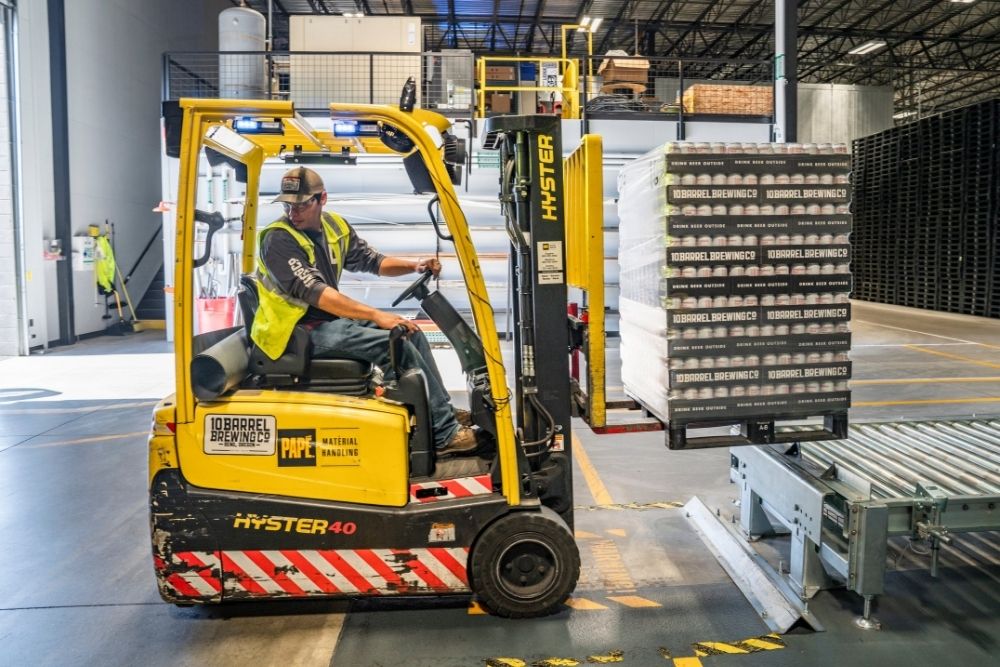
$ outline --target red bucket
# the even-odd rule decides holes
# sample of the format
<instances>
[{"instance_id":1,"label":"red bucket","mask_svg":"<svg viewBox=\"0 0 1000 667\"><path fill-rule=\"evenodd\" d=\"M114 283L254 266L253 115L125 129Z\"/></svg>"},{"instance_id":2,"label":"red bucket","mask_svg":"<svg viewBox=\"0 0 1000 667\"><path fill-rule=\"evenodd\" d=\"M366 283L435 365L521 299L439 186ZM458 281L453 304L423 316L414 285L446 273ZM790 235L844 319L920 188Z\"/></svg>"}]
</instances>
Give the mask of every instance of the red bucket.
<instances>
[{"instance_id":1,"label":"red bucket","mask_svg":"<svg viewBox=\"0 0 1000 667\"><path fill-rule=\"evenodd\" d=\"M232 327L234 321L235 297L221 297L217 298L197 298L199 333L204 333Z\"/></svg>"}]
</instances>

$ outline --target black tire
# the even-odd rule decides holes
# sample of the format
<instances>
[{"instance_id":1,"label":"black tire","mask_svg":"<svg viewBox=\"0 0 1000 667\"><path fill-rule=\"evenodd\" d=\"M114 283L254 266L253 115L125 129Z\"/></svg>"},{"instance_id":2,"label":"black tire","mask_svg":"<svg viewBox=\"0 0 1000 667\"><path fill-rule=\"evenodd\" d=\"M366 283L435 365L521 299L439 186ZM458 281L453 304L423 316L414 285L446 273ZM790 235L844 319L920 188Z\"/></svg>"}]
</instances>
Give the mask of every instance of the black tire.
<instances>
[{"instance_id":1,"label":"black tire","mask_svg":"<svg viewBox=\"0 0 1000 667\"><path fill-rule=\"evenodd\" d=\"M472 549L470 560L471 587L491 612L499 616L511 618L523 618L543 616L555 613L575 588L580 573L580 557L573 535L565 523L557 514L546 508L540 512L532 511L513 512L490 525L481 533Z\"/></svg>"}]
</instances>

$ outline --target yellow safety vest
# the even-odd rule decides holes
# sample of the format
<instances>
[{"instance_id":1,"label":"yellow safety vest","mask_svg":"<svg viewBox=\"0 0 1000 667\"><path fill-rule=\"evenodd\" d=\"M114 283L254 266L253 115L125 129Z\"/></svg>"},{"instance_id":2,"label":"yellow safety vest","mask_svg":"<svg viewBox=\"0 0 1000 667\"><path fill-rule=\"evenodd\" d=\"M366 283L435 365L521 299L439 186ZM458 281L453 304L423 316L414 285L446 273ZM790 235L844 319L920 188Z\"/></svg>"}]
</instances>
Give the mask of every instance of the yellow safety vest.
<instances>
[{"instance_id":1,"label":"yellow safety vest","mask_svg":"<svg viewBox=\"0 0 1000 667\"><path fill-rule=\"evenodd\" d=\"M315 246L307 235L297 230L284 219L280 219L260 231L258 235L258 289L259 303L251 331L252 341L274 361L285 352L295 326L308 310L308 304L283 292L268 272L260 255L265 233L278 229L288 231L305 252L311 266L315 266ZM338 285L343 266L342 258L347 254L350 231L348 223L338 215L324 212L322 218L323 231L332 253L332 259L336 267Z\"/></svg>"},{"instance_id":2,"label":"yellow safety vest","mask_svg":"<svg viewBox=\"0 0 1000 667\"><path fill-rule=\"evenodd\" d=\"M107 235L101 235L96 237L95 241L96 251L95 253L96 259L94 264L96 280L98 286L101 294L109 295L115 291L114 284L116 269L115 259L111 245Z\"/></svg>"}]
</instances>

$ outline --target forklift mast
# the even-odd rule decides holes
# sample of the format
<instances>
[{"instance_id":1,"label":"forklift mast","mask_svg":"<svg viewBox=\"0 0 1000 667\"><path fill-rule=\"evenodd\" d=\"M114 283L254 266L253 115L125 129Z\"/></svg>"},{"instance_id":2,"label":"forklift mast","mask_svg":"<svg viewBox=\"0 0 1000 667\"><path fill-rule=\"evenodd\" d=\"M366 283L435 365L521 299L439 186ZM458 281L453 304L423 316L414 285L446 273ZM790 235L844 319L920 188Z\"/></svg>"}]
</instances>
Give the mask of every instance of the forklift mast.
<instances>
[{"instance_id":1,"label":"forklift mast","mask_svg":"<svg viewBox=\"0 0 1000 667\"><path fill-rule=\"evenodd\" d=\"M510 263L511 306L514 326L516 426L537 496L572 524L571 433L571 391L569 383L565 233L562 144L560 120L552 115L498 116L486 120L483 149L500 151L500 198L511 246Z\"/></svg>"}]
</instances>

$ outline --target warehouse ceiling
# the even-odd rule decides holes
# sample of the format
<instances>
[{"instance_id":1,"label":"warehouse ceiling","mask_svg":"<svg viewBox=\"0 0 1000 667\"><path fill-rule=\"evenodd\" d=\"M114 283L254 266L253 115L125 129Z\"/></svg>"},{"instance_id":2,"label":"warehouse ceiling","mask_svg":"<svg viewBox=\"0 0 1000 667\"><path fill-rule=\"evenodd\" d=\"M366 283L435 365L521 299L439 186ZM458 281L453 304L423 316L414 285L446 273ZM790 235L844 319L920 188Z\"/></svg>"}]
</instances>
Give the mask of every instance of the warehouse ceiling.
<instances>
[{"instance_id":1,"label":"warehouse ceiling","mask_svg":"<svg viewBox=\"0 0 1000 667\"><path fill-rule=\"evenodd\" d=\"M506 54L552 54L560 52L561 25L578 23L585 16L604 19L593 37L595 54L618 48L649 57L769 60L774 56L773 22L774 0L411 0L272 0L275 50L287 49L288 15L299 14L413 15L422 18L425 50L456 48ZM922 115L957 107L1000 94L1000 0L799 0L799 81L810 83L892 85L896 90L896 114L918 111ZM866 55L850 55L851 50L873 40L886 45ZM573 32L570 48L573 54L585 53L585 41ZM267 14L268 0L251 0L246 4ZM725 77L724 70L716 70L718 78Z\"/></svg>"}]
</instances>

